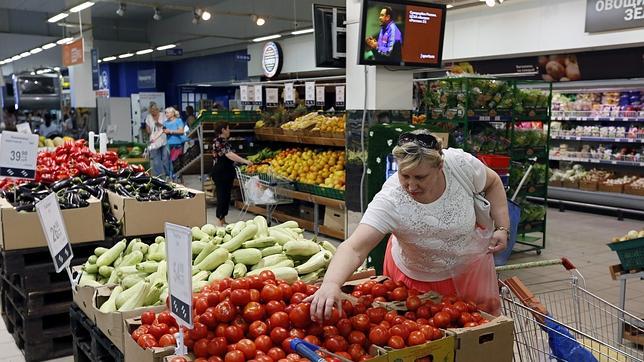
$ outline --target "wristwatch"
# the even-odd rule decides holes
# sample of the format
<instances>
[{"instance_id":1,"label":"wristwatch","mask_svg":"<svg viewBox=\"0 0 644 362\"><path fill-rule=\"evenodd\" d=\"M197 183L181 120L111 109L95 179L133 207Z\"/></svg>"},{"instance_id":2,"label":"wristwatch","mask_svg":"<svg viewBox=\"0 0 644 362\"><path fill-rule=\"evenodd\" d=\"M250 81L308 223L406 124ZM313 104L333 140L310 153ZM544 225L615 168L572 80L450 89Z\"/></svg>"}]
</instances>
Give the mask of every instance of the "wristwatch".
<instances>
[{"instance_id":1,"label":"wristwatch","mask_svg":"<svg viewBox=\"0 0 644 362\"><path fill-rule=\"evenodd\" d=\"M507 228L503 226L497 226L496 228L495 226L495 231L502 230L500 231L505 231L507 234L508 239L510 236L510 230Z\"/></svg>"}]
</instances>

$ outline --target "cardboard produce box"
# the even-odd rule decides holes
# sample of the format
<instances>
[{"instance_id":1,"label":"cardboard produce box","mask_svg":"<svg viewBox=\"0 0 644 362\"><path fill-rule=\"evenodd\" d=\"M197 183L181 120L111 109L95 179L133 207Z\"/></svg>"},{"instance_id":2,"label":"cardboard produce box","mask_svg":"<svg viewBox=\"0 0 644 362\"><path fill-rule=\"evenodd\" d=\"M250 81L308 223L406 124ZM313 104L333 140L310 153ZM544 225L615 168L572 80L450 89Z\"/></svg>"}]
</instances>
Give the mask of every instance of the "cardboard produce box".
<instances>
[{"instance_id":1,"label":"cardboard produce box","mask_svg":"<svg viewBox=\"0 0 644 362\"><path fill-rule=\"evenodd\" d=\"M196 194L193 198L188 199L153 201L138 201L134 198L121 196L108 190L108 194L111 210L115 217L122 222L122 233L124 237L157 234L163 234L165 222L191 227L206 224L206 211L205 194L201 191L185 188L185 190Z\"/></svg>"},{"instance_id":2,"label":"cardboard produce box","mask_svg":"<svg viewBox=\"0 0 644 362\"><path fill-rule=\"evenodd\" d=\"M0 198L0 244L3 250L10 250L34 248L47 246L47 242L36 212L18 212L5 198ZM89 206L81 208L61 210L70 243L75 244L104 240L104 234L102 210L100 200L92 197L88 200Z\"/></svg>"},{"instance_id":3,"label":"cardboard produce box","mask_svg":"<svg viewBox=\"0 0 644 362\"><path fill-rule=\"evenodd\" d=\"M142 349L131 336L132 332L141 325L140 317L133 318L124 320L121 329L126 333L123 333L124 345L123 353L125 362L162 362L166 356L170 356L174 353L175 349L174 347L155 347L151 349Z\"/></svg>"},{"instance_id":4,"label":"cardboard produce box","mask_svg":"<svg viewBox=\"0 0 644 362\"><path fill-rule=\"evenodd\" d=\"M345 218L346 214L346 211L338 208L327 207L325 209L324 221L324 225L327 227L338 230L345 233L346 226L345 228L346 222Z\"/></svg>"},{"instance_id":5,"label":"cardboard produce box","mask_svg":"<svg viewBox=\"0 0 644 362\"><path fill-rule=\"evenodd\" d=\"M387 349L379 348L378 355L368 361L381 362L412 362L421 361L444 362L451 362L455 361L455 346L456 340L454 335L447 335L441 339L425 343L421 345L408 347L396 350L388 348ZM480 358L477 361L485 360ZM369 352L374 354L374 350ZM456 361L461 362L457 358Z\"/></svg>"},{"instance_id":6,"label":"cardboard produce box","mask_svg":"<svg viewBox=\"0 0 644 362\"><path fill-rule=\"evenodd\" d=\"M97 287L85 286L75 286L77 287L72 289L73 297L73 301L83 312L90 320L95 321L94 313L96 310L93 306L93 301L96 291Z\"/></svg>"},{"instance_id":7,"label":"cardboard produce box","mask_svg":"<svg viewBox=\"0 0 644 362\"><path fill-rule=\"evenodd\" d=\"M448 329L448 332L452 333L456 336L455 353L455 361L460 362L476 362L481 361L482 356L494 356L494 361L499 362L511 362L513 359L513 348L514 342L513 335L514 323L511 318L504 316L495 317L483 312L481 314L491 322L475 327Z\"/></svg>"},{"instance_id":8,"label":"cardboard produce box","mask_svg":"<svg viewBox=\"0 0 644 362\"><path fill-rule=\"evenodd\" d=\"M124 333L124 321L131 318L140 317L143 312L148 311L152 311L158 313L166 309L166 305L138 308L130 311L122 312L104 313L99 310L99 306L108 299L114 286L106 286L96 288L92 300L91 312L96 325L120 351L125 352L124 347L124 339L132 339L128 333Z\"/></svg>"}]
</instances>

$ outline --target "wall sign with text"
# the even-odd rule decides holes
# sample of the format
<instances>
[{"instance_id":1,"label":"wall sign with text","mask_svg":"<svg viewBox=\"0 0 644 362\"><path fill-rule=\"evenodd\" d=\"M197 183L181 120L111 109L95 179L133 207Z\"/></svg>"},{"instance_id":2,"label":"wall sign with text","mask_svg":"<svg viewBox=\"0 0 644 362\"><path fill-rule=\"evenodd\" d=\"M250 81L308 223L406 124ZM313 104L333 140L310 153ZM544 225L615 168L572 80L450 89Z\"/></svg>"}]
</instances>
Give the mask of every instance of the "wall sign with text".
<instances>
[{"instance_id":1,"label":"wall sign with text","mask_svg":"<svg viewBox=\"0 0 644 362\"><path fill-rule=\"evenodd\" d=\"M280 73L283 63L283 57L282 50L279 44L275 42L267 42L264 47L262 54L261 62L263 71L265 76L269 78L276 77Z\"/></svg>"},{"instance_id":2,"label":"wall sign with text","mask_svg":"<svg viewBox=\"0 0 644 362\"><path fill-rule=\"evenodd\" d=\"M597 32L644 27L644 0L587 0L585 31L590 33Z\"/></svg>"}]
</instances>

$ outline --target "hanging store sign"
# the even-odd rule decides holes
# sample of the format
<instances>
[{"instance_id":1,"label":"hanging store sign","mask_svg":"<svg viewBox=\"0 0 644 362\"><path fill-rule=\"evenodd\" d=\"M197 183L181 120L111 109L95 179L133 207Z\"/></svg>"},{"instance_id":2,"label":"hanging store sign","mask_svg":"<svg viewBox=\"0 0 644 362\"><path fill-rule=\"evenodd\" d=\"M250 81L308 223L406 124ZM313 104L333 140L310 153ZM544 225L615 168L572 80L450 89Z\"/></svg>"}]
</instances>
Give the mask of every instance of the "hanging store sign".
<instances>
[{"instance_id":1,"label":"hanging store sign","mask_svg":"<svg viewBox=\"0 0 644 362\"><path fill-rule=\"evenodd\" d=\"M285 83L284 94L284 103L285 107L293 107L295 106L294 87L294 83Z\"/></svg>"},{"instance_id":2,"label":"hanging store sign","mask_svg":"<svg viewBox=\"0 0 644 362\"><path fill-rule=\"evenodd\" d=\"M99 69L98 58L99 58L98 54L98 50L94 47L91 51L92 76L92 88L93 90L97 90L101 89L100 86L100 80Z\"/></svg>"},{"instance_id":3,"label":"hanging store sign","mask_svg":"<svg viewBox=\"0 0 644 362\"><path fill-rule=\"evenodd\" d=\"M336 107L345 107L345 86L336 86L335 89L335 103Z\"/></svg>"},{"instance_id":4,"label":"hanging store sign","mask_svg":"<svg viewBox=\"0 0 644 362\"><path fill-rule=\"evenodd\" d=\"M644 0L587 0L585 31L589 33L644 27Z\"/></svg>"},{"instance_id":5,"label":"hanging store sign","mask_svg":"<svg viewBox=\"0 0 644 362\"><path fill-rule=\"evenodd\" d=\"M325 87L323 86L319 86L317 87L316 88L316 106L324 107L325 105Z\"/></svg>"},{"instance_id":6,"label":"hanging store sign","mask_svg":"<svg viewBox=\"0 0 644 362\"><path fill-rule=\"evenodd\" d=\"M242 105L247 105L249 101L248 92L248 86L243 85L241 86L240 87L240 98Z\"/></svg>"},{"instance_id":7,"label":"hanging store sign","mask_svg":"<svg viewBox=\"0 0 644 362\"><path fill-rule=\"evenodd\" d=\"M279 102L279 93L277 88L266 88L266 106L269 107L277 107Z\"/></svg>"},{"instance_id":8,"label":"hanging store sign","mask_svg":"<svg viewBox=\"0 0 644 362\"><path fill-rule=\"evenodd\" d=\"M83 49L84 47L83 42L83 38L79 38L75 40L62 46L62 60L63 66L71 66L81 64L84 62L84 53Z\"/></svg>"},{"instance_id":9,"label":"hanging store sign","mask_svg":"<svg viewBox=\"0 0 644 362\"><path fill-rule=\"evenodd\" d=\"M263 97L262 86L260 85L255 85L254 88L254 105L256 105L261 106L263 102Z\"/></svg>"},{"instance_id":10,"label":"hanging store sign","mask_svg":"<svg viewBox=\"0 0 644 362\"><path fill-rule=\"evenodd\" d=\"M308 108L315 105L315 82L306 82L305 85L305 104Z\"/></svg>"},{"instance_id":11,"label":"hanging store sign","mask_svg":"<svg viewBox=\"0 0 644 362\"><path fill-rule=\"evenodd\" d=\"M143 70L138 70L137 75L137 84L138 88L149 89L156 88L156 73L155 69L145 69Z\"/></svg>"},{"instance_id":12,"label":"hanging store sign","mask_svg":"<svg viewBox=\"0 0 644 362\"><path fill-rule=\"evenodd\" d=\"M265 76L269 78L276 77L280 72L282 67L283 61L283 56L281 48L279 44L275 42L269 42L265 44L263 49L261 62L263 71Z\"/></svg>"}]
</instances>

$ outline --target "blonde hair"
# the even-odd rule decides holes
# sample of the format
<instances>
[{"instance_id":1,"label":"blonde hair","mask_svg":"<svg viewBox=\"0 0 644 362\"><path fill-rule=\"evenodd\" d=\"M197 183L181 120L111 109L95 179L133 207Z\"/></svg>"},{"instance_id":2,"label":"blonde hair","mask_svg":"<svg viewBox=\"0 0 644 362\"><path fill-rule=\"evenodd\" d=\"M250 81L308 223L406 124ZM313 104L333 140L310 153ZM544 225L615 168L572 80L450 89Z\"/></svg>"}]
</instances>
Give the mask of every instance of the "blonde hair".
<instances>
[{"instance_id":1,"label":"blonde hair","mask_svg":"<svg viewBox=\"0 0 644 362\"><path fill-rule=\"evenodd\" d=\"M150 102L149 104L148 111L150 112L155 111L159 111L159 109L156 103L154 102Z\"/></svg>"},{"instance_id":2,"label":"blonde hair","mask_svg":"<svg viewBox=\"0 0 644 362\"><path fill-rule=\"evenodd\" d=\"M173 107L167 107L165 110L165 112L172 112L175 118L180 118L180 113Z\"/></svg>"},{"instance_id":3,"label":"blonde hair","mask_svg":"<svg viewBox=\"0 0 644 362\"><path fill-rule=\"evenodd\" d=\"M422 129L411 132L413 134L425 134L434 136L437 140L437 144L435 149L426 148L414 142L409 142L395 146L392 153L396 160L398 165L398 169L403 172L416 168L423 162L428 162L432 168L440 167L443 161L442 142L440 138L434 135L430 131Z\"/></svg>"}]
</instances>

